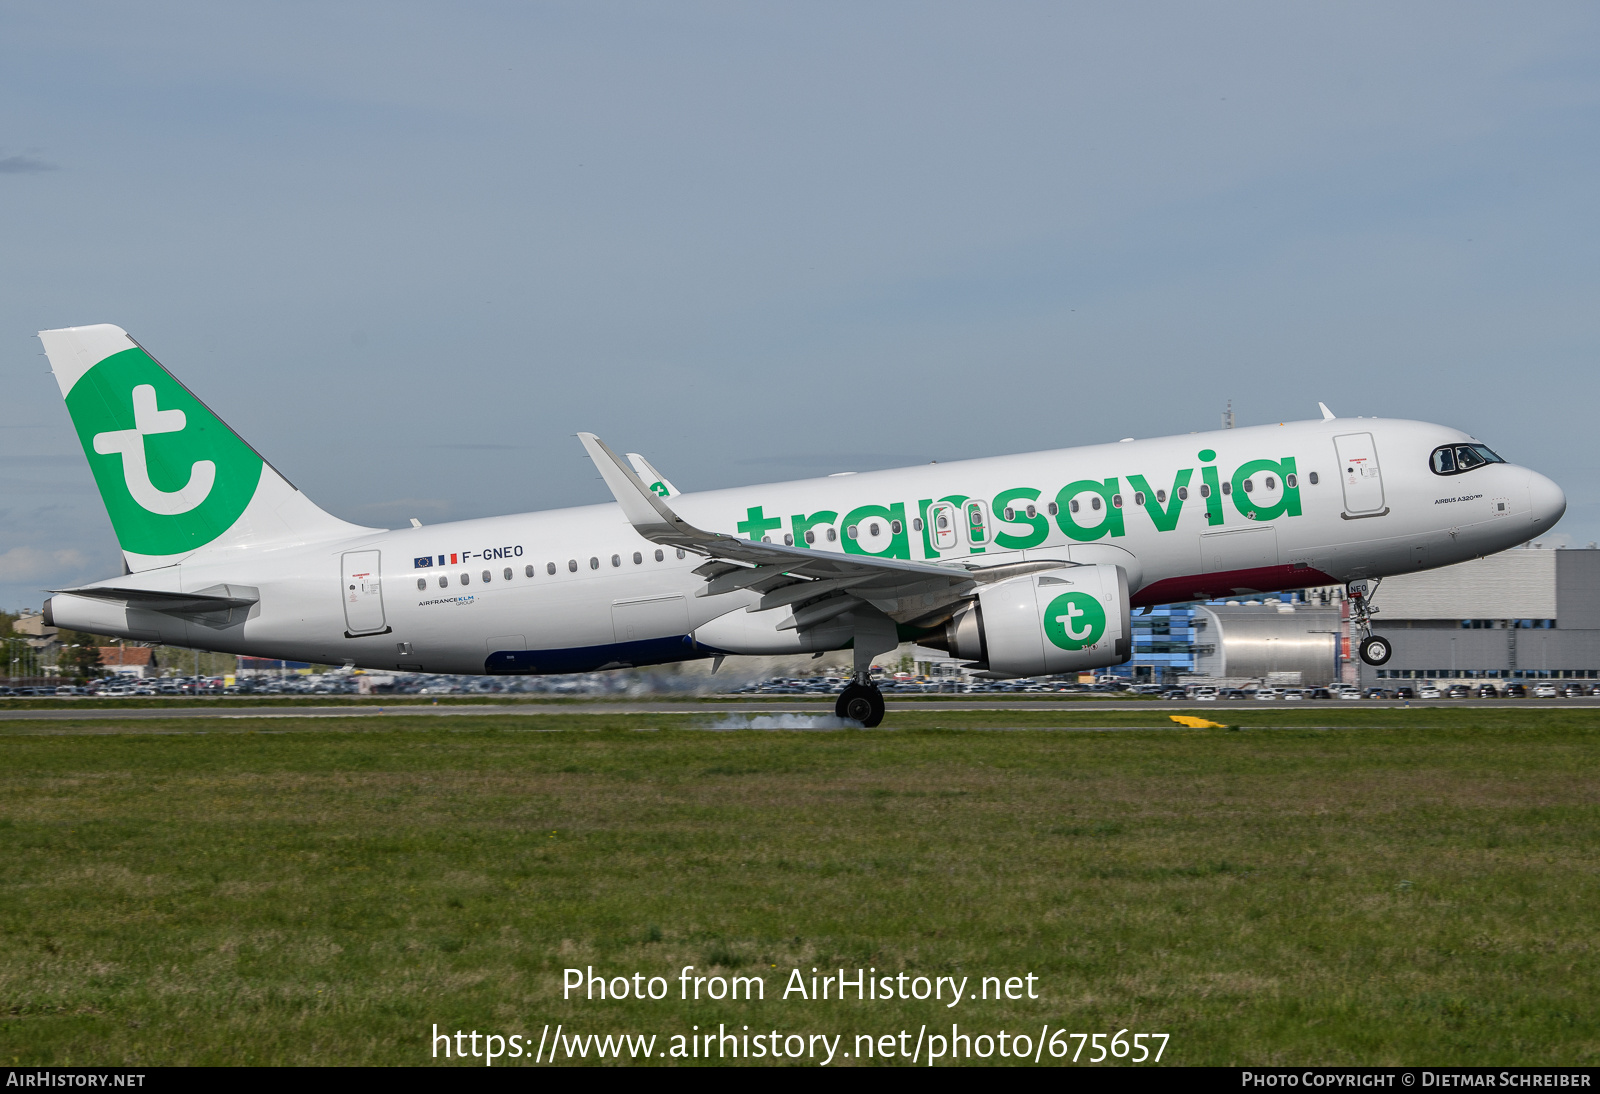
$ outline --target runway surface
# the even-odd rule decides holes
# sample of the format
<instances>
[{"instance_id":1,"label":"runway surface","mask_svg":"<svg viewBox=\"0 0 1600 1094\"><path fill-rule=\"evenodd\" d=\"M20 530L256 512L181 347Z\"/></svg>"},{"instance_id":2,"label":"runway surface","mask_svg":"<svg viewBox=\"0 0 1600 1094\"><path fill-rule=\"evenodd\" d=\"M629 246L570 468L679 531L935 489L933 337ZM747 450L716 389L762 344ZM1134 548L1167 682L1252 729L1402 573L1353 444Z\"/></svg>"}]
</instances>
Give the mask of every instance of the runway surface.
<instances>
[{"instance_id":1,"label":"runway surface","mask_svg":"<svg viewBox=\"0 0 1600 1094\"><path fill-rule=\"evenodd\" d=\"M367 718L435 716L507 716L655 714L783 714L832 715L833 699L798 696L766 701L608 701L545 703L466 704L462 703L386 704L375 700L352 705L294 706L267 704L253 706L209 705L206 700L180 700L163 707L86 707L64 700L59 708L9 709L0 701L0 721L39 721L221 719ZM1003 698L924 700L888 696L888 712L995 711L1080 713L1099 712L1141 713L1161 722L1174 712L1208 716L1228 711L1408 709L1463 709L1512 708L1528 710L1600 709L1600 697L1544 700L1460 700L1258 701L1230 702L1061 701Z\"/></svg>"}]
</instances>

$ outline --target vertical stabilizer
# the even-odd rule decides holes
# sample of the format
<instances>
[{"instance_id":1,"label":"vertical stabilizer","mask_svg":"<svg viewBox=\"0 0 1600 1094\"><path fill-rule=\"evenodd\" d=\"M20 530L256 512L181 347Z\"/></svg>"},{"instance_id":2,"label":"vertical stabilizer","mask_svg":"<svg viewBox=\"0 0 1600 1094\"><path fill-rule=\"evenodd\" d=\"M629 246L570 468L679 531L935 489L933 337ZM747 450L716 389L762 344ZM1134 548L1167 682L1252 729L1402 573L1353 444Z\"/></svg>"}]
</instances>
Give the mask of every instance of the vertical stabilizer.
<instances>
[{"instance_id":1,"label":"vertical stabilizer","mask_svg":"<svg viewBox=\"0 0 1600 1094\"><path fill-rule=\"evenodd\" d=\"M331 516L313 504L118 326L106 324L39 332L130 572L171 564L199 552L277 548L359 534L364 529Z\"/></svg>"}]
</instances>

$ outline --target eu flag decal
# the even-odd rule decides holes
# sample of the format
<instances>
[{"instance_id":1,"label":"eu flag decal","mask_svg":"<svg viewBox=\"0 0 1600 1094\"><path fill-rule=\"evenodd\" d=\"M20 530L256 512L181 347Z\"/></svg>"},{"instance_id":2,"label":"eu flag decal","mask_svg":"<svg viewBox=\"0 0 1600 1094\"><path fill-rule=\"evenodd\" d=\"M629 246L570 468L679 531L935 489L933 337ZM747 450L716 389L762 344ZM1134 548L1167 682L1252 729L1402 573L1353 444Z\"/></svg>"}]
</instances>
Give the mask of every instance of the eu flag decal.
<instances>
[{"instance_id":1,"label":"eu flag decal","mask_svg":"<svg viewBox=\"0 0 1600 1094\"><path fill-rule=\"evenodd\" d=\"M430 568L433 564L432 556L423 556L414 558L414 568Z\"/></svg>"}]
</instances>

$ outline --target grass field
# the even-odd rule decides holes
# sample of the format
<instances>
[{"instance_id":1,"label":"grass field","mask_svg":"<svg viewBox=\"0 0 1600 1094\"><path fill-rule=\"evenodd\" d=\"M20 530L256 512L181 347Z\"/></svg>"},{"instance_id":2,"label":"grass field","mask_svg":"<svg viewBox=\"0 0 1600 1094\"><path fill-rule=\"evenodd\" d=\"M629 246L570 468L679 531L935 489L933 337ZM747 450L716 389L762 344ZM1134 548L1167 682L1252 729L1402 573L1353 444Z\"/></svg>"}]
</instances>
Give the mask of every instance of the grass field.
<instances>
[{"instance_id":1,"label":"grass field","mask_svg":"<svg viewBox=\"0 0 1600 1094\"><path fill-rule=\"evenodd\" d=\"M27 1064L428 1063L430 1027L538 1035L545 1022L578 1032L686 1033L720 1024L797 1033L881 1034L960 1022L964 1031L1169 1032L1163 1063L1588 1063L1600 1061L1596 960L1600 931L1600 711L1281 709L1221 713L1244 730L1060 732L1038 727L1158 727L1166 710L922 712L891 715L892 731L699 731L710 715L545 715L3 724L0 734L0 1061ZM1036 976L1040 998L962 1003L781 1000L790 968L962 976ZM674 997L664 1002L562 1000L561 970L592 965L606 973L668 977ZM766 977L766 1002L677 1002L681 966Z\"/></svg>"}]
</instances>

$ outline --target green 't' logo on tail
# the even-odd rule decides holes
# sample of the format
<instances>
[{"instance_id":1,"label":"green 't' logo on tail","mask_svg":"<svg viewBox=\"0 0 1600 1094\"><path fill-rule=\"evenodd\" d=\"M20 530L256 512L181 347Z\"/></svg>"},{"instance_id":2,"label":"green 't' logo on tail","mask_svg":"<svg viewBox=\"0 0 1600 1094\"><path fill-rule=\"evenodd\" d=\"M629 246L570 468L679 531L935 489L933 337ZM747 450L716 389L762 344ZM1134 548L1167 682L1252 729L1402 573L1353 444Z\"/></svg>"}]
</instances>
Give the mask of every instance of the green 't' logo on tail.
<instances>
[{"instance_id":1,"label":"green 't' logo on tail","mask_svg":"<svg viewBox=\"0 0 1600 1094\"><path fill-rule=\"evenodd\" d=\"M229 529L252 499L260 478L263 460L144 351L134 348L106 357L76 382L66 403L122 548L140 555L171 555L201 547Z\"/></svg>"}]
</instances>

